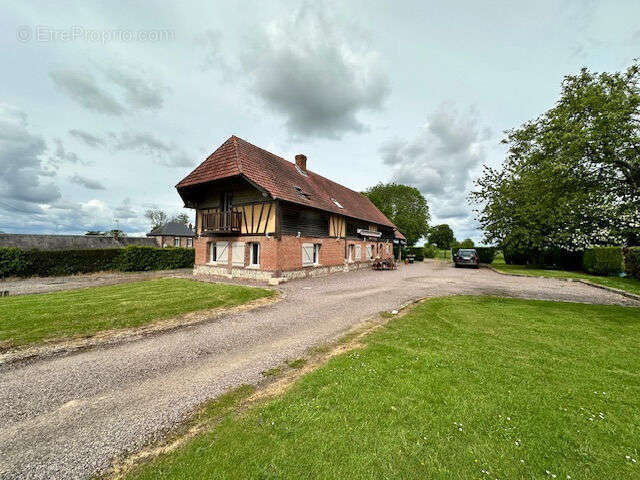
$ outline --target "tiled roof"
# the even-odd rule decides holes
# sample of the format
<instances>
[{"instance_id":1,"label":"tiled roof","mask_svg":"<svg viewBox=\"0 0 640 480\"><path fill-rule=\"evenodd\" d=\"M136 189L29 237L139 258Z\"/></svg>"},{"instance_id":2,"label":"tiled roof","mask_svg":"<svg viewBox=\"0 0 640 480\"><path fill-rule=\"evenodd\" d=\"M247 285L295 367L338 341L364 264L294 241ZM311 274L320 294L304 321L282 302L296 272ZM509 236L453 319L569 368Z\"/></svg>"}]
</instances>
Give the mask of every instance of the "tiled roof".
<instances>
[{"instance_id":1,"label":"tiled roof","mask_svg":"<svg viewBox=\"0 0 640 480\"><path fill-rule=\"evenodd\" d=\"M302 175L295 164L256 146L236 136L232 136L226 141L201 164L180 182L175 186L180 190L190 186L234 176L241 175L265 190L275 199L279 199L370 222L395 228L394 224L364 195L341 185L307 169Z\"/></svg>"},{"instance_id":2,"label":"tiled roof","mask_svg":"<svg viewBox=\"0 0 640 480\"><path fill-rule=\"evenodd\" d=\"M176 236L195 237L194 231L187 226L182 223L178 222L170 222L162 226L156 228L146 235L149 236Z\"/></svg>"}]
</instances>

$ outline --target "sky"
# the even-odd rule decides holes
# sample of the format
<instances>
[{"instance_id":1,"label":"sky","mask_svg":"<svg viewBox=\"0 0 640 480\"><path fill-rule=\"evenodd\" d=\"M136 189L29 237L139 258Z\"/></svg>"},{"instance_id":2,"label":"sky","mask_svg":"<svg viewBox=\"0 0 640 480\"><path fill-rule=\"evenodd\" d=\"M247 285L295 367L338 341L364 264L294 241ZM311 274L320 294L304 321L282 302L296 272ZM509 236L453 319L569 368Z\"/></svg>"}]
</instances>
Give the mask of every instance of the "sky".
<instances>
[{"instance_id":1,"label":"sky","mask_svg":"<svg viewBox=\"0 0 640 480\"><path fill-rule=\"evenodd\" d=\"M393 181L417 187L427 197L433 224L449 223L459 240L469 237L481 242L482 236L467 197L484 165L497 166L504 160L505 148L500 142L504 132L540 115L557 101L563 76L585 67L595 71L622 71L640 55L640 1L460 1L241 2L197 1L166 2L90 1L2 1L0 7L0 231L11 233L77 233L118 228L137 236L150 230L143 211L157 207L171 214L186 212L174 186L232 134L288 159L301 152L307 156L309 169L360 192L380 182Z\"/></svg>"}]
</instances>

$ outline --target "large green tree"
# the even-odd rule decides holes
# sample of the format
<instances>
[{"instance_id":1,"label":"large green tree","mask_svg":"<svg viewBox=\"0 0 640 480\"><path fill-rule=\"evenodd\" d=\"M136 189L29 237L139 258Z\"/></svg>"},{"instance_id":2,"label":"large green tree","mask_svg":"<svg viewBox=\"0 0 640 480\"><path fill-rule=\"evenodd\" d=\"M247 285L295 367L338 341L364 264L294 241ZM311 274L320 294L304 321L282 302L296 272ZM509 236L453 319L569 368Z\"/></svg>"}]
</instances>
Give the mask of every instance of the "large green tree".
<instances>
[{"instance_id":1,"label":"large green tree","mask_svg":"<svg viewBox=\"0 0 640 480\"><path fill-rule=\"evenodd\" d=\"M382 212L394 223L405 237L409 246L413 245L421 238L428 234L428 223L430 219L429 207L425 198L416 188L396 183L380 183L363 192L376 206Z\"/></svg>"},{"instance_id":2,"label":"large green tree","mask_svg":"<svg viewBox=\"0 0 640 480\"><path fill-rule=\"evenodd\" d=\"M441 224L433 227L429 230L428 239L429 243L434 244L441 249L446 249L450 248L455 241L454 233L448 224Z\"/></svg>"},{"instance_id":3,"label":"large green tree","mask_svg":"<svg viewBox=\"0 0 640 480\"><path fill-rule=\"evenodd\" d=\"M470 197L479 203L478 218L484 230L487 243L501 242L518 249L541 250L557 247L572 250L581 249L590 245L632 243L639 242L640 219L640 67L635 63L624 72L595 73L583 68L577 75L569 75L563 80L560 98L555 106L537 118L507 132L503 143L509 147L507 158L500 169L486 168Z\"/></svg>"}]
</instances>

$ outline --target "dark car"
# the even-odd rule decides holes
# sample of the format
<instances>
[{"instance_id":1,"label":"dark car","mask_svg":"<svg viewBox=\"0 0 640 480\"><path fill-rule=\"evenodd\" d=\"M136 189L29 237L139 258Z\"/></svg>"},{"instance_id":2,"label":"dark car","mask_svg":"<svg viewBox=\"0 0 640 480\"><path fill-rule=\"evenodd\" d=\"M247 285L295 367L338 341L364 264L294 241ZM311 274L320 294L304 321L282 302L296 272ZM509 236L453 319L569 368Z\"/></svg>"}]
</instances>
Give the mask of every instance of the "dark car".
<instances>
[{"instance_id":1,"label":"dark car","mask_svg":"<svg viewBox=\"0 0 640 480\"><path fill-rule=\"evenodd\" d=\"M475 249L459 249L453 258L456 268L463 266L471 266L478 269L479 262L477 253Z\"/></svg>"}]
</instances>

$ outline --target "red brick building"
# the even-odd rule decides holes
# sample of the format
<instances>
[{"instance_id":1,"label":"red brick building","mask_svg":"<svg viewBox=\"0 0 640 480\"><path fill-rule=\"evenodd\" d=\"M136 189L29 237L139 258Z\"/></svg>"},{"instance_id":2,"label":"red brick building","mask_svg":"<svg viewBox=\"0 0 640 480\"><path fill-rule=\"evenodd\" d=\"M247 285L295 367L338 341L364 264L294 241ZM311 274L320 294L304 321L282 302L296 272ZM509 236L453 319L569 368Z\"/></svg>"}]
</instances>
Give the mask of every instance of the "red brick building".
<instances>
[{"instance_id":1,"label":"red brick building","mask_svg":"<svg viewBox=\"0 0 640 480\"><path fill-rule=\"evenodd\" d=\"M176 186L187 208L196 209L195 240L196 257L195 272L264 279L277 278L293 278L361 268L369 265L376 258L393 257L393 243L401 242L404 238L394 225L363 195L307 170L307 157L297 154L294 164L233 135Z\"/></svg>"}]
</instances>

